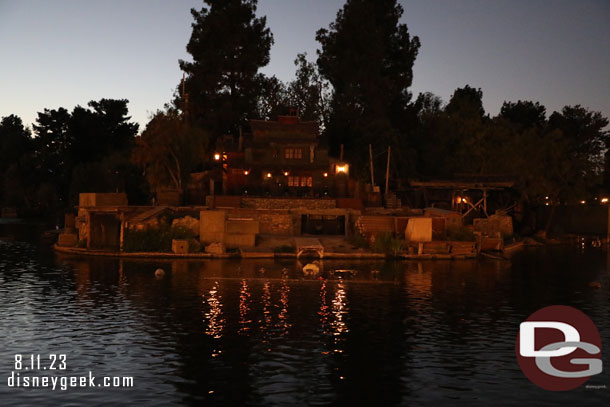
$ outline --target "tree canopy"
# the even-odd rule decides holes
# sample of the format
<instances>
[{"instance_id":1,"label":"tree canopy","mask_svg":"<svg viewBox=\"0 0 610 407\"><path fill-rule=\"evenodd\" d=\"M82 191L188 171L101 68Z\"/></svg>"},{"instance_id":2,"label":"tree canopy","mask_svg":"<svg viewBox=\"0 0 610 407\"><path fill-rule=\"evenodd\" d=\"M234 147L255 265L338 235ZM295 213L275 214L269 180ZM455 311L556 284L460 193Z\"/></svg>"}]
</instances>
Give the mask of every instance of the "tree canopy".
<instances>
[{"instance_id":1,"label":"tree canopy","mask_svg":"<svg viewBox=\"0 0 610 407\"><path fill-rule=\"evenodd\" d=\"M199 127L193 125L186 120L175 109L168 109L164 111L158 111L150 120L141 136L137 138L135 147L132 154L132 161L143 170L152 189L169 188L183 190L190 175L196 168L201 167L209 153L210 138L208 134Z\"/></svg>"},{"instance_id":2,"label":"tree canopy","mask_svg":"<svg viewBox=\"0 0 610 407\"><path fill-rule=\"evenodd\" d=\"M316 40L321 43L317 63L321 75L331 83L333 92L327 130L331 151L337 152L340 143L346 146L346 156L354 161L362 161L366 156L367 144L398 145L405 134L404 116L411 96L409 91L413 78L412 68L420 46L419 38L410 35L406 25L399 22L404 10L395 0L368 1L364 0L348 0L329 27L321 29L316 33Z\"/></svg>"},{"instance_id":3,"label":"tree canopy","mask_svg":"<svg viewBox=\"0 0 610 407\"><path fill-rule=\"evenodd\" d=\"M191 9L194 20L192 34L186 50L192 57L192 61L179 61L180 67L187 74L185 89L188 96L188 105L185 99L185 95L181 95L176 105L185 110L191 120L211 132L215 138L223 134L237 134L238 128L257 112L257 101L263 85L263 77L258 70L268 64L270 47L273 43L273 36L266 24L266 17L256 17L257 0L205 0L209 8Z\"/></svg>"}]
</instances>

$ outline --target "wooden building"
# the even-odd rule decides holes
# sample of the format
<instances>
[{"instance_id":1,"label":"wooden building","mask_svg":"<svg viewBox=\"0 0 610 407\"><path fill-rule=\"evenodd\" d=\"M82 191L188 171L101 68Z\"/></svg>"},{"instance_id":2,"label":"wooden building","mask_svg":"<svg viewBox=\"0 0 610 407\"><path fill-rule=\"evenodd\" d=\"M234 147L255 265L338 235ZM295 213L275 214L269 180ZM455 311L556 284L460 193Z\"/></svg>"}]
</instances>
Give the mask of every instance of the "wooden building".
<instances>
[{"instance_id":1,"label":"wooden building","mask_svg":"<svg viewBox=\"0 0 610 407\"><path fill-rule=\"evenodd\" d=\"M222 165L222 193L229 194L290 196L346 196L349 168L348 164L329 157L327 148L321 146L318 124L313 121L301 121L298 115L279 116L277 121L250 120L250 133L242 136L236 141L229 137L219 140L214 158ZM216 185L216 194L220 193Z\"/></svg>"}]
</instances>

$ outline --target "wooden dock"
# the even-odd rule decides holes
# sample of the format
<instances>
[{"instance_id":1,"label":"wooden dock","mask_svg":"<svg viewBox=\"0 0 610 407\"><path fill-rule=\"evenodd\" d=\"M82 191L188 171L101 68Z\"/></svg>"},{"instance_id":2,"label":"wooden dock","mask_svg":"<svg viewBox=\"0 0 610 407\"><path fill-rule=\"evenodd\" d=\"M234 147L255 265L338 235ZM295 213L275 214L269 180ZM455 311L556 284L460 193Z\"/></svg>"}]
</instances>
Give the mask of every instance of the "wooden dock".
<instances>
[{"instance_id":1,"label":"wooden dock","mask_svg":"<svg viewBox=\"0 0 610 407\"><path fill-rule=\"evenodd\" d=\"M307 253L315 252L321 260L324 256L324 247L318 239L314 238L309 238L297 237L295 238L296 252L296 257L299 258L302 254Z\"/></svg>"}]
</instances>

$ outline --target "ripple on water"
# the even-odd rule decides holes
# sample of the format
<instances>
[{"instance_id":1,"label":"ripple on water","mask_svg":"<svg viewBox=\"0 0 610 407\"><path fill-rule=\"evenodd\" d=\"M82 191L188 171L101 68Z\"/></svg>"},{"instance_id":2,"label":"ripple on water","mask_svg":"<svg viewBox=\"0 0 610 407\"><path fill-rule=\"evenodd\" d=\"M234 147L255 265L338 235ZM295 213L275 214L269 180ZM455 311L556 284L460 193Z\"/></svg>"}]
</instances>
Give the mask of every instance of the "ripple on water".
<instances>
[{"instance_id":1,"label":"ripple on water","mask_svg":"<svg viewBox=\"0 0 610 407\"><path fill-rule=\"evenodd\" d=\"M556 303L579 306L598 323L607 355L610 333L609 281L605 259L595 254L542 252L516 259L511 267L495 262L321 262L323 270L354 269L360 272L352 279L317 280L303 277L299 263L287 261L120 261L115 259L45 258L27 243L0 243L0 306L3 312L0 334L4 345L0 350L0 373L5 377L16 353L30 354L67 353L70 374L126 375L135 377L135 389L73 389L67 392L50 392L43 389L22 391L0 387L1 405L82 405L84 399L88 404L185 405L408 405L489 405L500 400L507 405L556 405L562 403L584 405L603 402L607 393L578 391L560 395L542 393L523 378L514 358L514 341L519 322L541 306ZM164 279L155 279L153 271L160 267L168 271ZM587 285L600 280L603 288L595 290ZM579 265L578 273L571 272L572 265Z\"/></svg>"}]
</instances>

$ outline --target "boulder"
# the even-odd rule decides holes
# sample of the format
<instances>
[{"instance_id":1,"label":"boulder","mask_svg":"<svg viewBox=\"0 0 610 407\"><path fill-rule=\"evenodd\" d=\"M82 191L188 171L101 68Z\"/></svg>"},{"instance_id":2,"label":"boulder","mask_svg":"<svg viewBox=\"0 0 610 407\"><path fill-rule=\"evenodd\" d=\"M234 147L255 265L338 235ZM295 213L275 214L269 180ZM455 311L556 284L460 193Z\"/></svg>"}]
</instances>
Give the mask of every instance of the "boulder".
<instances>
[{"instance_id":1,"label":"boulder","mask_svg":"<svg viewBox=\"0 0 610 407\"><path fill-rule=\"evenodd\" d=\"M226 250L224 244L222 243L213 242L205 246L205 251L206 253L217 254L224 254Z\"/></svg>"},{"instance_id":2,"label":"boulder","mask_svg":"<svg viewBox=\"0 0 610 407\"><path fill-rule=\"evenodd\" d=\"M173 239L172 242L172 249L173 253L178 254L185 254L189 252L189 241L187 240L183 240Z\"/></svg>"}]
</instances>

